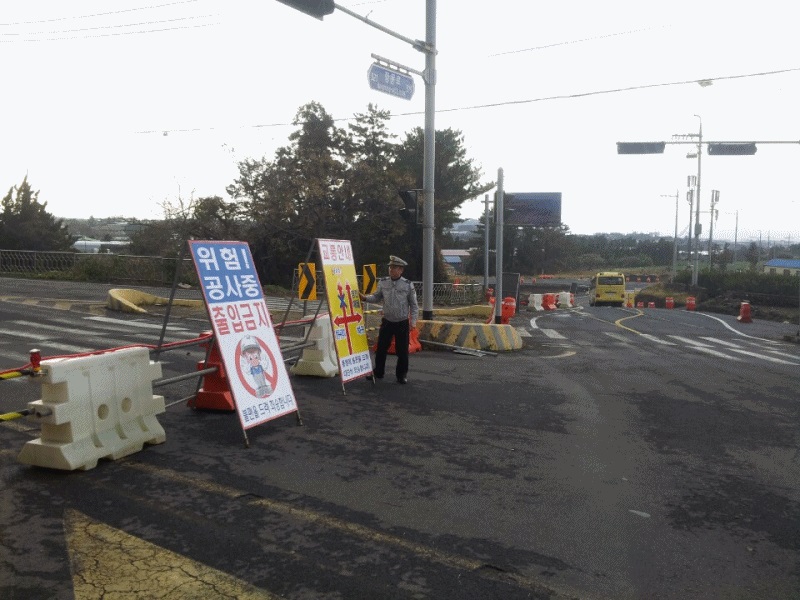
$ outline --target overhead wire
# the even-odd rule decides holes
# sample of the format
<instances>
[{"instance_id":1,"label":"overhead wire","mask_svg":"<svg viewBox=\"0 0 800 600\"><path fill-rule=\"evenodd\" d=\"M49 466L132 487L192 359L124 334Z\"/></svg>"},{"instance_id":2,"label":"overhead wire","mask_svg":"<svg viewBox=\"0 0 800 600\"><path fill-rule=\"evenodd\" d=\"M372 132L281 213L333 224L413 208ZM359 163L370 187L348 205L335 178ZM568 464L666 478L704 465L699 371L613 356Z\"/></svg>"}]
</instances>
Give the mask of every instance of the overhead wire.
<instances>
[{"instance_id":1,"label":"overhead wire","mask_svg":"<svg viewBox=\"0 0 800 600\"><path fill-rule=\"evenodd\" d=\"M162 8L178 5L198 2L200 0L179 0L162 4L131 8L84 15L57 17L55 18L13 22L9 23L0 23L0 27L9 26L37 24L70 20L88 18L92 18L100 16L107 16L117 14Z\"/></svg>"},{"instance_id":2,"label":"overhead wire","mask_svg":"<svg viewBox=\"0 0 800 600\"><path fill-rule=\"evenodd\" d=\"M0 43L20 43L62 41L120 36L125 35L137 35L206 27L220 24L217 22L155 28L154 25L169 24L208 18L218 16L213 14L194 15L164 19L159 19L130 23L117 23L87 27L38 31L3 31L2 28L26 25L36 25L86 19L93 19L128 13L154 10L198 2L200 0L179 0L174 2L95 13L50 18L6 23L0 23ZM139 27L152 27L148 29L139 29L132 31L113 31L90 35L73 35L88 32Z\"/></svg>"},{"instance_id":3,"label":"overhead wire","mask_svg":"<svg viewBox=\"0 0 800 600\"><path fill-rule=\"evenodd\" d=\"M546 49L604 39L620 36L666 28L671 27L670 25L661 25L663 26L637 29L623 32L619 32L586 38L552 43L528 48L518 49L489 54L489 58Z\"/></svg>"},{"instance_id":4,"label":"overhead wire","mask_svg":"<svg viewBox=\"0 0 800 600\"><path fill-rule=\"evenodd\" d=\"M684 80L646 84L567 94L562 94L533 98L503 101L447 108L438 108L434 111L438 114L444 113L486 109L558 100L565 100L665 87L695 84L706 86L713 82L718 81L770 76L800 71L800 67L742 74L708 77L697 79ZM199 128L179 129L141 130L133 133L140 134L159 134L195 132L216 130L216 127L197 127ZM272 128L293 126L297 123L282 122L278 123L241 125L238 129L251 128ZM425 115L424 111L411 111L391 114L389 118ZM333 118L333 122L347 122L354 121L356 117Z\"/></svg>"}]
</instances>

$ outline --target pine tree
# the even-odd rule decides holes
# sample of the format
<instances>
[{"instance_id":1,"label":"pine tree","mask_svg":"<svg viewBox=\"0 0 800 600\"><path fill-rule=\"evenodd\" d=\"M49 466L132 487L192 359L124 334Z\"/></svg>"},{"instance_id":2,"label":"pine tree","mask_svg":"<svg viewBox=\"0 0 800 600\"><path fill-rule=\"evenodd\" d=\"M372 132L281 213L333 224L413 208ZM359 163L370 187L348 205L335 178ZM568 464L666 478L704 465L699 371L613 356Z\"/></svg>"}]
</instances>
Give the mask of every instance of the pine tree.
<instances>
[{"instance_id":1,"label":"pine tree","mask_svg":"<svg viewBox=\"0 0 800 600\"><path fill-rule=\"evenodd\" d=\"M69 251L75 239L69 232L62 219L57 219L46 210L47 202L40 203L38 199L39 191L33 192L26 175L20 186L12 186L0 203L0 248L10 250Z\"/></svg>"}]
</instances>

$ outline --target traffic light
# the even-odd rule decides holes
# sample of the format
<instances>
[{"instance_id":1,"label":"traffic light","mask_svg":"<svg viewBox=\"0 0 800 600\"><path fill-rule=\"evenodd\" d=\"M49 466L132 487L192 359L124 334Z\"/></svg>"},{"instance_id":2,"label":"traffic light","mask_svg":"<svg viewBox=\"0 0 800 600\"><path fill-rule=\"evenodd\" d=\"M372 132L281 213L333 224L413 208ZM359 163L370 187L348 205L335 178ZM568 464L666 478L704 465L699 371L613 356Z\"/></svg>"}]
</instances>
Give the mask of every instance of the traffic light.
<instances>
[{"instance_id":1,"label":"traffic light","mask_svg":"<svg viewBox=\"0 0 800 600\"><path fill-rule=\"evenodd\" d=\"M417 224L421 224L421 213L419 203L419 193L423 190L415 189L410 190L398 190L398 193L404 204L404 208L400 210L402 216L414 214L414 220Z\"/></svg>"},{"instance_id":2,"label":"traffic light","mask_svg":"<svg viewBox=\"0 0 800 600\"><path fill-rule=\"evenodd\" d=\"M334 0L278 0L278 1L318 19L322 20L325 15L333 14L335 7Z\"/></svg>"},{"instance_id":3,"label":"traffic light","mask_svg":"<svg viewBox=\"0 0 800 600\"><path fill-rule=\"evenodd\" d=\"M754 155L757 151L756 143L708 143L708 155Z\"/></svg>"},{"instance_id":4,"label":"traffic light","mask_svg":"<svg viewBox=\"0 0 800 600\"><path fill-rule=\"evenodd\" d=\"M665 142L617 142L617 150L618 154L663 154L665 149Z\"/></svg>"}]
</instances>

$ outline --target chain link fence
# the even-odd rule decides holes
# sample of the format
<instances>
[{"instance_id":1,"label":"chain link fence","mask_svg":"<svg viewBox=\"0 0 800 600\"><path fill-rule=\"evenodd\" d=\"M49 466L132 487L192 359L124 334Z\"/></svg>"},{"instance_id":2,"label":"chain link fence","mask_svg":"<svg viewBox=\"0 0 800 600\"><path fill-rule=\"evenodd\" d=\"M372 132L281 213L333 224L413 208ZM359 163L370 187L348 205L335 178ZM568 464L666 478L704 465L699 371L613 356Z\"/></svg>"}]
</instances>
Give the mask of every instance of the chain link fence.
<instances>
[{"instance_id":1,"label":"chain link fence","mask_svg":"<svg viewBox=\"0 0 800 600\"><path fill-rule=\"evenodd\" d=\"M173 286L178 259L114 254L91 254L68 252L52 252L9 250L0 250L0 275L106 283L163 287ZM477 283L434 283L433 301L436 306L459 306L485 303L483 284ZM178 283L195 286L199 285L191 258L184 258L180 267ZM318 297L325 297L323 271L316 272L316 284ZM300 275L296 269L293 275L292 292L297 297ZM422 282L413 282L421 305L422 299ZM361 277L357 276L358 284L361 287Z\"/></svg>"},{"instance_id":2,"label":"chain link fence","mask_svg":"<svg viewBox=\"0 0 800 600\"><path fill-rule=\"evenodd\" d=\"M135 284L153 286L171 286L174 280L177 259L156 257L109 254L89 254L66 252L52 252L9 250L0 250L0 274L21 277L31 277L47 279L62 279L108 283ZM197 279L191 259L184 259L181 266L179 283L197 285Z\"/></svg>"},{"instance_id":3,"label":"chain link fence","mask_svg":"<svg viewBox=\"0 0 800 600\"><path fill-rule=\"evenodd\" d=\"M485 292L482 284L476 283L434 283L433 296L433 303L438 306L461 306L485 303ZM317 298L325 297L325 285L324 274L320 269L315 272L315 283ZM299 294L300 275L299 270L295 269L293 274L292 291L295 295ZM420 308L422 307L422 282L414 281L413 283ZM362 276L357 275L358 289L363 289Z\"/></svg>"}]
</instances>

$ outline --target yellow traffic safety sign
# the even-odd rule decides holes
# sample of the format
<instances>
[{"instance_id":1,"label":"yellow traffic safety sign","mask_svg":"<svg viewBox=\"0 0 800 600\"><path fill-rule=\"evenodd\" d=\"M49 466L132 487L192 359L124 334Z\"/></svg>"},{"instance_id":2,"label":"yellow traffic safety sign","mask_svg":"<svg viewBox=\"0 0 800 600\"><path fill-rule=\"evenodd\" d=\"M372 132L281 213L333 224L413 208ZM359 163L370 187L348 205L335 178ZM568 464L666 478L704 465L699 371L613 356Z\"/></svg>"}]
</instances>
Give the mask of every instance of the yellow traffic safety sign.
<instances>
[{"instance_id":1,"label":"yellow traffic safety sign","mask_svg":"<svg viewBox=\"0 0 800 600\"><path fill-rule=\"evenodd\" d=\"M362 293L367 294L371 294L375 292L377 286L376 269L376 264L365 264L362 269L362 286L363 290Z\"/></svg>"},{"instance_id":2,"label":"yellow traffic safety sign","mask_svg":"<svg viewBox=\"0 0 800 600\"><path fill-rule=\"evenodd\" d=\"M300 263L298 268L299 276L298 295L299 299L305 301L316 300L317 296L316 292L315 263Z\"/></svg>"}]
</instances>

